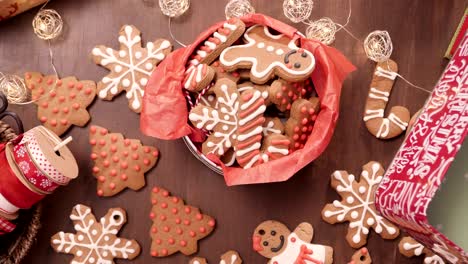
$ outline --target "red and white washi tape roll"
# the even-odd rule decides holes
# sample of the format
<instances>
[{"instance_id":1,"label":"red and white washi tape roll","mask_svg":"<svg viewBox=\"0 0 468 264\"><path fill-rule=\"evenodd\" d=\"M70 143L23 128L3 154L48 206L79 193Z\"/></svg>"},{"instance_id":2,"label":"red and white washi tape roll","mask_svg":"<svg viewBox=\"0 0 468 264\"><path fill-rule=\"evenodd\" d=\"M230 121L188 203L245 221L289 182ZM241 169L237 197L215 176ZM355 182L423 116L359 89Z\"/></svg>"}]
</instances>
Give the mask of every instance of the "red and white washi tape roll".
<instances>
[{"instance_id":1,"label":"red and white washi tape roll","mask_svg":"<svg viewBox=\"0 0 468 264\"><path fill-rule=\"evenodd\" d=\"M13 151L12 151L14 159L18 167L21 171L23 175L27 180L30 183L41 191L46 192L44 193L49 194L55 190L59 185L59 184L52 179L46 176L33 160L26 146L21 143L13 147Z\"/></svg>"},{"instance_id":2,"label":"red and white washi tape roll","mask_svg":"<svg viewBox=\"0 0 468 264\"><path fill-rule=\"evenodd\" d=\"M44 174L47 177L59 185L67 185L71 179L77 178L78 172L78 167L72 154L67 147L61 148L59 155L53 150L54 146L61 142L57 136L43 127L37 127L25 132L22 141L19 143L25 145L30 155L31 159Z\"/></svg>"}]
</instances>

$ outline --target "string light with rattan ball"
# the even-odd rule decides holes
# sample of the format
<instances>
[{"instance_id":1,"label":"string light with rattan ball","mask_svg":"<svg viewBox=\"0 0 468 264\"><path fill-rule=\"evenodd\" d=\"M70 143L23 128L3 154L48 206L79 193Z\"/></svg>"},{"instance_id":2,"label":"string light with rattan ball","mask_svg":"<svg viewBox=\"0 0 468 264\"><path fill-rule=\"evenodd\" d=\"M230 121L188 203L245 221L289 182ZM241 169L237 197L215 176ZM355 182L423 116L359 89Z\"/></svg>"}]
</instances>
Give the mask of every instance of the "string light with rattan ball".
<instances>
[{"instance_id":1,"label":"string light with rattan ball","mask_svg":"<svg viewBox=\"0 0 468 264\"><path fill-rule=\"evenodd\" d=\"M29 93L25 83L23 79L17 75L7 74L0 73L0 91L6 96L9 103L14 104L18 104L23 103L29 98Z\"/></svg>"},{"instance_id":2,"label":"string light with rattan ball","mask_svg":"<svg viewBox=\"0 0 468 264\"><path fill-rule=\"evenodd\" d=\"M254 8L249 0L230 0L226 6L225 9L225 14L227 19L229 19L235 17L239 18L240 17L250 14L255 13L255 9Z\"/></svg>"},{"instance_id":3,"label":"string light with rattan ball","mask_svg":"<svg viewBox=\"0 0 468 264\"><path fill-rule=\"evenodd\" d=\"M185 13L188 9L190 5L190 0L159 0L159 5L161 10L164 15L171 17L178 17Z\"/></svg>"},{"instance_id":4,"label":"string light with rattan ball","mask_svg":"<svg viewBox=\"0 0 468 264\"><path fill-rule=\"evenodd\" d=\"M335 41L335 37L337 30L336 24L330 18L326 17L324 17L309 24L308 29L307 27L306 34L307 38L317 40L327 45L331 44Z\"/></svg>"},{"instance_id":5,"label":"string light with rattan ball","mask_svg":"<svg viewBox=\"0 0 468 264\"><path fill-rule=\"evenodd\" d=\"M32 23L35 34L40 38L44 40L51 40L56 38L62 33L63 27L63 21L61 17L58 12L52 9L41 9L38 13L34 18Z\"/></svg>"},{"instance_id":6,"label":"string light with rattan ball","mask_svg":"<svg viewBox=\"0 0 468 264\"><path fill-rule=\"evenodd\" d=\"M285 16L293 22L296 23L302 22L308 19L309 19L310 15L311 15L314 3L312 0L284 0L283 5L283 11Z\"/></svg>"},{"instance_id":7,"label":"string light with rattan ball","mask_svg":"<svg viewBox=\"0 0 468 264\"><path fill-rule=\"evenodd\" d=\"M392 54L393 48L392 42L389 33L386 31L377 30L370 33L366 38L364 42L364 49L366 54L368 58L376 62L382 62L388 60Z\"/></svg>"}]
</instances>

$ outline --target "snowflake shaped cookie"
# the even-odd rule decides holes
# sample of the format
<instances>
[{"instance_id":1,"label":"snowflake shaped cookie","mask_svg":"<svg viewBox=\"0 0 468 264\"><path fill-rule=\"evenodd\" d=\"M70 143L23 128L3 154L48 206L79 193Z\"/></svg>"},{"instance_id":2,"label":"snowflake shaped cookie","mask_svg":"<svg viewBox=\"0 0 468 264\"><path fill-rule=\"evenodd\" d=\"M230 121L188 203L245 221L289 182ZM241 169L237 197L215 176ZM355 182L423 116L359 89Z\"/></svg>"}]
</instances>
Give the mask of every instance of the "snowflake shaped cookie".
<instances>
[{"instance_id":1,"label":"snowflake shaped cookie","mask_svg":"<svg viewBox=\"0 0 468 264\"><path fill-rule=\"evenodd\" d=\"M146 85L150 76L155 68L171 51L171 43L164 39L159 39L153 42L148 42L144 49L141 44L141 33L136 27L129 25L124 25L119 33L120 50L116 50L101 45L96 47L92 51L93 59L95 63L112 71L97 84L99 98L107 100L111 100L118 94L124 90L129 101L129 106L134 112L141 113L142 99Z\"/></svg>"},{"instance_id":2,"label":"snowflake shaped cookie","mask_svg":"<svg viewBox=\"0 0 468 264\"><path fill-rule=\"evenodd\" d=\"M394 225L377 213L374 202L375 200L375 192L383 177L384 169L378 162L372 161L363 166L363 170L361 174L360 181L355 180L355 176L345 171L335 171L331 177L331 185L339 194L343 199L340 201L336 200L332 203L326 205L322 211L322 218L327 222L331 224L348 221L350 222L348 232L346 238L349 244L354 248L359 248L366 244L367 240L367 235L372 227L383 239L395 239L399 234L399 229Z\"/></svg>"},{"instance_id":3,"label":"snowflake shaped cookie","mask_svg":"<svg viewBox=\"0 0 468 264\"><path fill-rule=\"evenodd\" d=\"M110 209L106 215L97 222L89 207L78 204L73 209L70 218L73 221L76 234L60 232L51 237L51 245L56 252L70 254L75 256L71 262L73 264L114 264L113 258L133 259L140 254L140 245L134 240L129 240L120 238L116 236L120 229L126 222L126 214L124 210L119 208Z\"/></svg>"}]
</instances>

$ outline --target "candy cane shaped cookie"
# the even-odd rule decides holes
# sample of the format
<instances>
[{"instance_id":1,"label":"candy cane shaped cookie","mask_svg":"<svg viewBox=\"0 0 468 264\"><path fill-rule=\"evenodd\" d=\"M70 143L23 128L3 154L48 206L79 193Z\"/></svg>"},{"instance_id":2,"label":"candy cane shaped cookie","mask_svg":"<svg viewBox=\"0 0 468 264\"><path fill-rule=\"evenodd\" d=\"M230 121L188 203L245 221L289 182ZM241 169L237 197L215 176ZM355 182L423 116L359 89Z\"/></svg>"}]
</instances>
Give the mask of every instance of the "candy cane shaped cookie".
<instances>
[{"instance_id":1,"label":"candy cane shaped cookie","mask_svg":"<svg viewBox=\"0 0 468 264\"><path fill-rule=\"evenodd\" d=\"M195 66L202 63L207 64L211 64L221 53L224 49L230 46L241 37L245 30L245 25L240 19L236 18L232 18L227 21L210 37L204 42L202 44L195 52L196 55L189 61L189 65L193 65Z\"/></svg>"},{"instance_id":2,"label":"candy cane shaped cookie","mask_svg":"<svg viewBox=\"0 0 468 264\"><path fill-rule=\"evenodd\" d=\"M193 92L197 92L208 86L214 78L215 74L215 70L211 67L206 64L199 64L195 66L191 66L186 70L184 79L183 84L185 89Z\"/></svg>"},{"instance_id":3,"label":"candy cane shaped cookie","mask_svg":"<svg viewBox=\"0 0 468 264\"><path fill-rule=\"evenodd\" d=\"M395 61L389 60L377 64L371 84L365 108L364 117L363 119L369 132L379 139L388 139L396 137L406 130L410 118L410 114L407 108L400 106L395 106L391 108L389 116L384 118L385 107L386 108L393 85L397 76L398 67Z\"/></svg>"},{"instance_id":4,"label":"candy cane shaped cookie","mask_svg":"<svg viewBox=\"0 0 468 264\"><path fill-rule=\"evenodd\" d=\"M254 89L252 90L248 90L242 93L240 97L240 105L238 122L236 152L236 159L240 166L244 168L250 168L257 164L261 160L260 152L263 130L263 123L266 121L263 115L266 109L265 101L262 96L262 92Z\"/></svg>"}]
</instances>

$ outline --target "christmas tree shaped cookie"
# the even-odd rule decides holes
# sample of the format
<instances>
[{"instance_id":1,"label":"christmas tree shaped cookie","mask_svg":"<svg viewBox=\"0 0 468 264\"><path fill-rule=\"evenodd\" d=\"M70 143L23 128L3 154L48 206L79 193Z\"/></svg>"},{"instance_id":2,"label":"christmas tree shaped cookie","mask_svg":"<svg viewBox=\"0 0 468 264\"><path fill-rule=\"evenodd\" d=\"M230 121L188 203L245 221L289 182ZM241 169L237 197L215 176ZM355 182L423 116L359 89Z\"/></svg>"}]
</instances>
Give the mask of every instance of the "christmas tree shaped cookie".
<instances>
[{"instance_id":1,"label":"christmas tree shaped cookie","mask_svg":"<svg viewBox=\"0 0 468 264\"><path fill-rule=\"evenodd\" d=\"M133 259L139 255L140 251L140 245L134 240L130 240L117 237L117 234L127 220L125 210L118 208L113 208L109 210L107 214L98 221L92 213L90 207L79 204L73 208L70 218L73 221L76 234L60 232L51 237L51 245L56 252L69 254L73 254L75 258L70 262L73 264L114 264L113 258Z\"/></svg>"},{"instance_id":2,"label":"christmas tree shaped cookie","mask_svg":"<svg viewBox=\"0 0 468 264\"><path fill-rule=\"evenodd\" d=\"M179 251L186 255L190 255L198 251L198 240L202 239L209 235L213 230L215 226L215 220L210 216L202 214L199 209L185 204L181 198L173 196L165 189L158 187L154 187L151 194L152 209L150 215L153 222L150 233L152 238L151 255L155 257L163 257L171 255Z\"/></svg>"},{"instance_id":3,"label":"christmas tree shaped cookie","mask_svg":"<svg viewBox=\"0 0 468 264\"><path fill-rule=\"evenodd\" d=\"M83 126L90 120L90 116L86 108L92 103L96 95L96 85L94 81L79 81L72 76L57 80L57 76L44 76L40 73L36 72L29 72L25 74L25 82L28 88L31 92L34 103L38 105L38 110L37 114L38 118L44 126L55 133L60 136L68 130L72 125Z\"/></svg>"},{"instance_id":4,"label":"christmas tree shaped cookie","mask_svg":"<svg viewBox=\"0 0 468 264\"><path fill-rule=\"evenodd\" d=\"M155 165L159 155L158 151L155 147L147 146L143 146L139 140L135 139L124 139L123 135L118 133L109 133L107 129L96 126L91 126L89 136L89 142L92 147L91 159L93 160L94 164L92 171L98 182L97 189L98 196L112 196L118 193L127 187L137 191L145 185L145 178L144 174L148 171Z\"/></svg>"}]
</instances>

